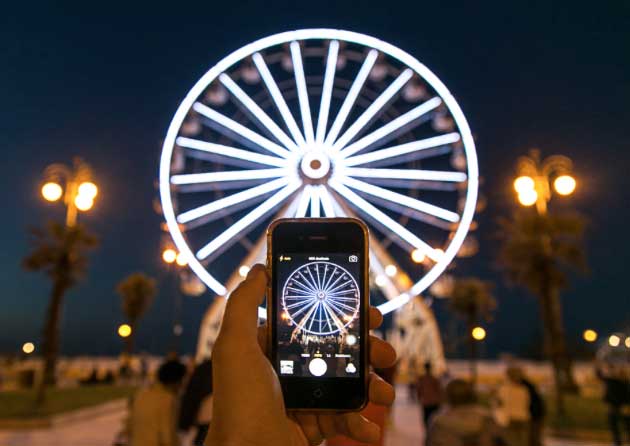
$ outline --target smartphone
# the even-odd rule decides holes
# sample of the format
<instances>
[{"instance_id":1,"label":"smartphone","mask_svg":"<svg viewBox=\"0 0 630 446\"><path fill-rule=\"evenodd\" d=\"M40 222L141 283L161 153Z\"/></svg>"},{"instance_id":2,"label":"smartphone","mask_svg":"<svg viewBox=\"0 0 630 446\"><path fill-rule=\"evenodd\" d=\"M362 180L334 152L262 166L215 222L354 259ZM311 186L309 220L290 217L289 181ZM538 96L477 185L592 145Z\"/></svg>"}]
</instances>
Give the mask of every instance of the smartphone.
<instances>
[{"instance_id":1,"label":"smartphone","mask_svg":"<svg viewBox=\"0 0 630 446\"><path fill-rule=\"evenodd\" d=\"M286 408L292 410L359 411L368 403L368 338L369 332L368 227L357 218L277 219L270 226L267 233L267 260L271 275L270 288L267 294L268 338L268 353L281 383Z\"/></svg>"}]
</instances>

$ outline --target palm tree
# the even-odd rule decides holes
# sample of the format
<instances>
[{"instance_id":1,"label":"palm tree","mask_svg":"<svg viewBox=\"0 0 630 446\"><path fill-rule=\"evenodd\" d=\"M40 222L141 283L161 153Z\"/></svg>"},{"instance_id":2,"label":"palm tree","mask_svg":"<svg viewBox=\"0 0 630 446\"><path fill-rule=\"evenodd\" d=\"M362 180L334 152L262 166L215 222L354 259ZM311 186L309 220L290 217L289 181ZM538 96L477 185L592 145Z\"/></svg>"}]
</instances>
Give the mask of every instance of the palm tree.
<instances>
[{"instance_id":1,"label":"palm tree","mask_svg":"<svg viewBox=\"0 0 630 446\"><path fill-rule=\"evenodd\" d=\"M500 254L500 263L510 281L525 288L538 297L543 324L545 349L553 364L558 411L564 411L562 393L578 391L572 372L571 362L567 351L559 292L568 286L567 270L572 269L579 272L585 272L587 268L583 243L585 221L583 217L571 214L559 215L517 212L512 219L505 219L500 222L503 245Z\"/></svg>"},{"instance_id":2,"label":"palm tree","mask_svg":"<svg viewBox=\"0 0 630 446\"><path fill-rule=\"evenodd\" d=\"M55 371L59 348L59 325L63 303L64 294L83 277L87 268L88 262L87 252L97 246L99 240L81 225L69 227L56 222L50 222L43 228L31 229L33 249L29 255L23 259L23 267L30 271L42 271L49 276L52 282L52 288L44 325L42 346L44 361L43 375L37 393L37 402L41 403L44 399L46 386L55 384Z\"/></svg>"},{"instance_id":3,"label":"palm tree","mask_svg":"<svg viewBox=\"0 0 630 446\"><path fill-rule=\"evenodd\" d=\"M127 318L132 329L130 335L125 339L126 343L126 351L130 355L133 351L135 331L140 318L144 315L151 305L156 295L156 280L142 273L133 273L118 283L116 290L122 299L122 309Z\"/></svg>"},{"instance_id":4,"label":"palm tree","mask_svg":"<svg viewBox=\"0 0 630 446\"><path fill-rule=\"evenodd\" d=\"M477 370L476 366L477 354L477 342L472 336L473 329L481 320L490 321L493 313L497 305L496 300L492 294L492 284L477 278L460 278L455 280L449 301L450 310L455 314L464 320L467 332L467 338L470 355L470 369L472 382L475 383L477 378Z\"/></svg>"}]
</instances>

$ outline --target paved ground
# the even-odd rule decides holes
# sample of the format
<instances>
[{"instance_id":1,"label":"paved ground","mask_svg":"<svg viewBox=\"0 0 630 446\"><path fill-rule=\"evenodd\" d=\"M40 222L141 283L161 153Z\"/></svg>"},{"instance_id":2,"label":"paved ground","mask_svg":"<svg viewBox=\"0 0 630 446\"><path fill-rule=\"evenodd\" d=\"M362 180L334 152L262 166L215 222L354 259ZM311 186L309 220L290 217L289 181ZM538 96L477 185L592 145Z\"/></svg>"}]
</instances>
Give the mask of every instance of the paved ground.
<instances>
[{"instance_id":1,"label":"paved ground","mask_svg":"<svg viewBox=\"0 0 630 446\"><path fill-rule=\"evenodd\" d=\"M111 446L115 435L120 429L126 413L122 411L93 418L87 421L65 425L49 430L13 431L0 431L0 446ZM408 401L406 389L399 387L397 400L393 409L391 423L386 436L386 446L422 446L423 435L420 424L420 415L418 407ZM546 446L604 446L569 441L565 440L547 439Z\"/></svg>"}]
</instances>

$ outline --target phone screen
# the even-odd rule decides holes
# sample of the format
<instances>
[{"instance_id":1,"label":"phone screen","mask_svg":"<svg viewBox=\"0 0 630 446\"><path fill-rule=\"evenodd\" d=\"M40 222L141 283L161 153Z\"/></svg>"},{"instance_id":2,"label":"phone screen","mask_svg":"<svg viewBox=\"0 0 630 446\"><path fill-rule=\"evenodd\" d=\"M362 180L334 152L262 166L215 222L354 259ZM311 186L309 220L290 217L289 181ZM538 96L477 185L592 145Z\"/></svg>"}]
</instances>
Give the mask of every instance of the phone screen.
<instances>
[{"instance_id":1,"label":"phone screen","mask_svg":"<svg viewBox=\"0 0 630 446\"><path fill-rule=\"evenodd\" d=\"M275 253L276 325L277 343L276 347L275 366L281 378L361 378L361 307L361 280L362 252L349 251L311 254L295 252L279 252Z\"/></svg>"}]
</instances>

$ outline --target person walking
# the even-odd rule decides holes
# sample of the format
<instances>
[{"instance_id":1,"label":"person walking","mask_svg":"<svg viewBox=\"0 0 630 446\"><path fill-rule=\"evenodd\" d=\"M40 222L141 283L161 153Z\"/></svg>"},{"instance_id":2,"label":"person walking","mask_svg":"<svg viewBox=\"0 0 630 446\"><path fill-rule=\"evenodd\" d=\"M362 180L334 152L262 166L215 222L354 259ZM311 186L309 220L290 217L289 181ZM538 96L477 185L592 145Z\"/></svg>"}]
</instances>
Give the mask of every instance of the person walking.
<instances>
[{"instance_id":1,"label":"person walking","mask_svg":"<svg viewBox=\"0 0 630 446\"><path fill-rule=\"evenodd\" d=\"M497 412L499 423L503 425L505 429L505 435L508 446L529 446L530 442L530 395L528 389L522 382L523 374L520 368L512 366L507 369L507 378L506 382L500 386L497 393L497 397L499 406Z\"/></svg>"},{"instance_id":2,"label":"person walking","mask_svg":"<svg viewBox=\"0 0 630 446\"><path fill-rule=\"evenodd\" d=\"M204 441L211 421L212 413L212 395L213 391L212 380L212 363L210 359L206 359L196 366L184 390L181 401L181 407L179 417L179 430L187 432L195 427L195 434L193 442L193 446L203 446Z\"/></svg>"},{"instance_id":3,"label":"person walking","mask_svg":"<svg viewBox=\"0 0 630 446\"><path fill-rule=\"evenodd\" d=\"M426 442L426 446L466 446L470 445L481 446L493 446L500 443L500 433L490 411L477 403L477 399L471 384L461 379L453 379L446 387L446 405L432 417L429 423Z\"/></svg>"},{"instance_id":4,"label":"person walking","mask_svg":"<svg viewBox=\"0 0 630 446\"><path fill-rule=\"evenodd\" d=\"M422 407L423 415L423 423L426 433L431 416L438 410L443 399L443 388L440 381L432 372L432 366L430 362L426 362L424 366L425 372L418 380L416 384L417 394L417 399Z\"/></svg>"},{"instance_id":5,"label":"person walking","mask_svg":"<svg viewBox=\"0 0 630 446\"><path fill-rule=\"evenodd\" d=\"M536 387L536 385L523 374L520 382L527 388L530 398L529 411L530 415L529 444L531 446L542 446L543 440L544 419L546 414L546 409L544 400Z\"/></svg>"},{"instance_id":6,"label":"person walking","mask_svg":"<svg viewBox=\"0 0 630 446\"><path fill-rule=\"evenodd\" d=\"M130 446L178 446L179 442L176 428L177 422L177 394L180 388L186 372L186 367L180 362L176 360L169 360L161 365L158 371L158 381L150 386L139 391L133 401L130 413Z\"/></svg>"},{"instance_id":7,"label":"person walking","mask_svg":"<svg viewBox=\"0 0 630 446\"><path fill-rule=\"evenodd\" d=\"M596 371L597 377L604 383L604 401L608 406L608 421L613 440L615 446L622 446L621 429L621 424L625 425L629 442L630 440L630 382L624 377L622 367L617 368L612 364L597 365Z\"/></svg>"}]
</instances>

